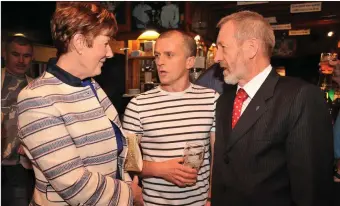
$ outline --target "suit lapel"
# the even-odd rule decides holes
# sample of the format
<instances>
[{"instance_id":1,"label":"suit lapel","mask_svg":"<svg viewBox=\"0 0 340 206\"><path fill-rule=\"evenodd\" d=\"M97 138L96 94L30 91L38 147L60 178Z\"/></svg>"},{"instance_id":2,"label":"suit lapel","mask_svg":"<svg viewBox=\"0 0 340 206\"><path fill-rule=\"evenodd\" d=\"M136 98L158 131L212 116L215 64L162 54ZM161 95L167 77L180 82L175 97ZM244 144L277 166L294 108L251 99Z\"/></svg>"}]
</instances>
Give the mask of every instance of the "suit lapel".
<instances>
[{"instance_id":1,"label":"suit lapel","mask_svg":"<svg viewBox=\"0 0 340 206\"><path fill-rule=\"evenodd\" d=\"M220 105L221 109L217 111L221 111L222 112L217 115L220 115L220 123L218 123L221 128L222 128L223 140L226 143L232 128L231 127L232 118L233 106L234 98L235 100L237 86L229 86L228 89L224 89L224 91L222 95L219 100L221 100Z\"/></svg>"},{"instance_id":2,"label":"suit lapel","mask_svg":"<svg viewBox=\"0 0 340 206\"><path fill-rule=\"evenodd\" d=\"M243 137L246 132L251 128L267 109L266 99L267 100L272 97L274 92L275 86L279 78L279 77L273 68L271 72L268 76L255 95L241 116L233 130L231 132L230 137L227 143L227 151L229 151L232 147L239 139Z\"/></svg>"}]
</instances>

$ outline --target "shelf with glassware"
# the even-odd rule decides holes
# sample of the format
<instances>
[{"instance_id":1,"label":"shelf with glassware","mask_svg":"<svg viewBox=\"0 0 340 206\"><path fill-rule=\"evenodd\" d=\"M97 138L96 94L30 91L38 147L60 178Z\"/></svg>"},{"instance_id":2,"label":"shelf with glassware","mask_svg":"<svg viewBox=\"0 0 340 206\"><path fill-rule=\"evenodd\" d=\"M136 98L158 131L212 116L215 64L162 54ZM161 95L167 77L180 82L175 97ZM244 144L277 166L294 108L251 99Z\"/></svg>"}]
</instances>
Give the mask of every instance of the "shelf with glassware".
<instances>
[{"instance_id":1,"label":"shelf with glassware","mask_svg":"<svg viewBox=\"0 0 340 206\"><path fill-rule=\"evenodd\" d=\"M154 61L153 48L154 50L154 41L129 40L128 45L129 50L126 55L127 55L126 61L125 82L126 93L123 97L132 97L151 89L159 84L158 76L156 68Z\"/></svg>"},{"instance_id":2,"label":"shelf with glassware","mask_svg":"<svg viewBox=\"0 0 340 206\"><path fill-rule=\"evenodd\" d=\"M199 76L211 67L214 63L214 58L216 54L216 46L213 42L210 47L208 47L203 39L198 35L196 35L194 39L195 39L197 47L195 63L194 67L190 70L190 81L194 83L199 77Z\"/></svg>"},{"instance_id":3,"label":"shelf with glassware","mask_svg":"<svg viewBox=\"0 0 340 206\"><path fill-rule=\"evenodd\" d=\"M329 111L332 117L333 123L334 123L338 114L340 107L340 87L339 82L340 84L339 78L340 80L340 66L338 58L338 55L335 53L321 53L320 61L319 66L320 64L320 68L319 70L320 72L318 85L323 92L324 92L326 101L329 106Z\"/></svg>"}]
</instances>

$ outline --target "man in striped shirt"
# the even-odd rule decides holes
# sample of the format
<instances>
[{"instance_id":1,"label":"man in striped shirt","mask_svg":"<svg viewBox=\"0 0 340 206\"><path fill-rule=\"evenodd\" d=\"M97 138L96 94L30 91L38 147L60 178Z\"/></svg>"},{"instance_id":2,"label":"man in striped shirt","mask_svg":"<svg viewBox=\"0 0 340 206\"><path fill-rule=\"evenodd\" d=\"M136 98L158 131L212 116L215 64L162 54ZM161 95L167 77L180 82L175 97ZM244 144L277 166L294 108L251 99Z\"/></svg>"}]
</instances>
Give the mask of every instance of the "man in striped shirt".
<instances>
[{"instance_id":1,"label":"man in striped shirt","mask_svg":"<svg viewBox=\"0 0 340 206\"><path fill-rule=\"evenodd\" d=\"M145 205L210 205L210 188L209 184L210 176L210 145L213 145L215 137L215 105L219 94L213 90L190 83L189 78L189 69L194 66L196 51L196 44L193 38L182 32L175 30L171 30L160 35L155 46L155 60L161 85L132 99L125 111L123 126L126 131L141 135L141 146L143 154L143 169L140 175L143 177L143 197ZM204 160L198 170L183 165L183 150L187 142L199 142L205 144Z\"/></svg>"}]
</instances>

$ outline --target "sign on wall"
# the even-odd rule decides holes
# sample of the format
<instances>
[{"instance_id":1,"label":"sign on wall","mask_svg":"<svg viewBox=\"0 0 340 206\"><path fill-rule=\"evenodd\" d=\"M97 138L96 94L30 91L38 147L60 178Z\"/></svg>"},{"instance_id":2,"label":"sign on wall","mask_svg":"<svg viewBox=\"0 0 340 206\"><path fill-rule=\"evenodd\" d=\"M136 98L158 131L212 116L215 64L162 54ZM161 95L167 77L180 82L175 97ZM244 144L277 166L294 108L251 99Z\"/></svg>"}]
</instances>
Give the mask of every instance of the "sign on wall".
<instances>
[{"instance_id":1,"label":"sign on wall","mask_svg":"<svg viewBox=\"0 0 340 206\"><path fill-rule=\"evenodd\" d=\"M291 4L290 7L290 13L299 13L312 12L316 12L321 11L321 8L322 2L312 2L314 3L309 3L295 4Z\"/></svg>"},{"instance_id":2,"label":"sign on wall","mask_svg":"<svg viewBox=\"0 0 340 206\"><path fill-rule=\"evenodd\" d=\"M289 30L289 36L293 36L304 35L310 35L310 29L305 29L303 30Z\"/></svg>"},{"instance_id":3,"label":"sign on wall","mask_svg":"<svg viewBox=\"0 0 340 206\"><path fill-rule=\"evenodd\" d=\"M290 23L288 24L283 24L271 25L274 31L275 30L290 30L291 28L291 24Z\"/></svg>"}]
</instances>

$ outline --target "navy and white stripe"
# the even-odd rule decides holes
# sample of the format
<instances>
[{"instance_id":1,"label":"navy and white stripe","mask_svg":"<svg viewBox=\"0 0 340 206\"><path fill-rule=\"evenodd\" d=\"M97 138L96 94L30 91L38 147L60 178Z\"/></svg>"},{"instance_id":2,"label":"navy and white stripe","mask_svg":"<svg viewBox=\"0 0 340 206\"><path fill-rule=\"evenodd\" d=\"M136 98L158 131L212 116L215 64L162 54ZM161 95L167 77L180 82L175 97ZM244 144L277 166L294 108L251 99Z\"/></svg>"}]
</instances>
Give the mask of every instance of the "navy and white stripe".
<instances>
[{"instance_id":1,"label":"navy and white stripe","mask_svg":"<svg viewBox=\"0 0 340 206\"><path fill-rule=\"evenodd\" d=\"M173 93L165 92L159 87L142 94L132 99L126 109L123 122L123 127L127 132L142 134L141 143L144 160L160 162L183 156L183 150L187 142L192 142L199 141L205 143L205 151L204 160L199 170L196 184L192 186L181 188L167 181L160 178L147 178L143 180L143 196L145 205L204 205L206 200L209 188L210 166L210 133L215 131L215 123L214 119L216 102L219 95L213 90L192 84L188 89L183 92Z\"/></svg>"}]
</instances>

